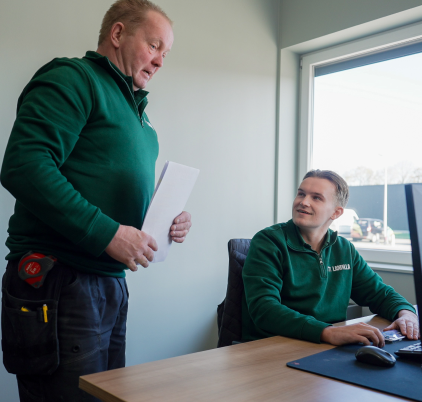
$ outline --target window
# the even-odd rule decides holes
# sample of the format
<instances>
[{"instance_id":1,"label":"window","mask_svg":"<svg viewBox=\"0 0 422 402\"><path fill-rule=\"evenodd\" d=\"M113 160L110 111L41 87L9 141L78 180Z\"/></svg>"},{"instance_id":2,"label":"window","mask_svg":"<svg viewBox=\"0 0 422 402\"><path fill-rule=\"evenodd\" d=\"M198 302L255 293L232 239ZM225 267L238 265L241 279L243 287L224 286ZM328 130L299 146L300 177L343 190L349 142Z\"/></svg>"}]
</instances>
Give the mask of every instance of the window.
<instances>
[{"instance_id":1,"label":"window","mask_svg":"<svg viewBox=\"0 0 422 402\"><path fill-rule=\"evenodd\" d=\"M333 229L351 240L367 260L390 263L411 264L410 248L404 192L404 183L422 182L422 161L420 148L422 128L422 24L414 24L410 26L304 56L302 62L301 110L300 131L300 176L310 168L328 169L336 171L346 179L350 187L350 199L345 215L333 223Z\"/></svg>"}]
</instances>

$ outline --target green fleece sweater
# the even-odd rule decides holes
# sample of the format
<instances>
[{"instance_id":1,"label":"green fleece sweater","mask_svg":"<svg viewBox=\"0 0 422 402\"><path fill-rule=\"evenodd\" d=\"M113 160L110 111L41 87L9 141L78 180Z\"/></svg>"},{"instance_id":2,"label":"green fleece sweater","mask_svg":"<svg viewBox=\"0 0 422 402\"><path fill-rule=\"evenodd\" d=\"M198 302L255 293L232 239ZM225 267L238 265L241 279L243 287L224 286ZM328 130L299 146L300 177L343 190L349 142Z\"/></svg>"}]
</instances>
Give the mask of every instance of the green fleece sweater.
<instances>
[{"instance_id":1,"label":"green fleece sweater","mask_svg":"<svg viewBox=\"0 0 422 402\"><path fill-rule=\"evenodd\" d=\"M88 52L83 59L56 58L40 69L24 89L18 101L17 116L6 150L1 173L1 183L16 199L15 211L9 222L9 235L6 244L10 250L7 259L19 258L29 250L55 255L59 261L84 272L119 277L125 277L125 266L108 256L104 251L116 232L120 224L133 226L140 229L154 189L155 177L155 164L158 154L158 143L157 136L144 111L147 104L146 91L140 90L134 93L131 78L125 75L105 57L95 52Z\"/></svg>"},{"instance_id":2,"label":"green fleece sweater","mask_svg":"<svg viewBox=\"0 0 422 402\"><path fill-rule=\"evenodd\" d=\"M278 224L258 232L253 238L243 270L244 293L242 311L242 339L246 341L279 335L316 342L320 342L320 337L323 329L332 323L346 320L346 312L350 297L360 306L368 306L373 313L379 314L390 321L394 320L400 310L405 309L415 312L414 308L390 286L385 285L381 278L367 264L349 241L329 229L326 237L326 241L319 255L306 244L292 220L286 223Z\"/></svg>"}]
</instances>

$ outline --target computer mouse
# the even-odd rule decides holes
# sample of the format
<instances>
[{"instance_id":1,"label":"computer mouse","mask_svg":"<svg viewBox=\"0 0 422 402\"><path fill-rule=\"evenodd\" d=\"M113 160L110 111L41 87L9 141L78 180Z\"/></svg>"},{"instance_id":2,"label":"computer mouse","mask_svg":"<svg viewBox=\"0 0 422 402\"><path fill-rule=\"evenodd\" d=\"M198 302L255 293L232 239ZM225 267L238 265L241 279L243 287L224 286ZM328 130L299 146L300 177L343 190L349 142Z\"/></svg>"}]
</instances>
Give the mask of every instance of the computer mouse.
<instances>
[{"instance_id":1,"label":"computer mouse","mask_svg":"<svg viewBox=\"0 0 422 402\"><path fill-rule=\"evenodd\" d=\"M394 367L396 360L394 356L388 352L384 350L374 346L363 346L354 354L357 360L363 363L384 367Z\"/></svg>"}]
</instances>

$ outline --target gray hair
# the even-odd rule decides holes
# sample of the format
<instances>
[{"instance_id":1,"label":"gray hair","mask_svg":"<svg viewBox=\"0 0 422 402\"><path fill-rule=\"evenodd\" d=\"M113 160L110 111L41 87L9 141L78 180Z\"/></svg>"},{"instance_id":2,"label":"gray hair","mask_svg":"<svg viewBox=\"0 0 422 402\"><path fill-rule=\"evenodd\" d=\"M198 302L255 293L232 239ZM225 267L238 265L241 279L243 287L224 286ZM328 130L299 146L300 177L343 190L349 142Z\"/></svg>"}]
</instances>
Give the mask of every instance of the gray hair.
<instances>
[{"instance_id":1,"label":"gray hair","mask_svg":"<svg viewBox=\"0 0 422 402\"><path fill-rule=\"evenodd\" d=\"M122 22L130 34L133 34L139 26L145 19L148 12L153 11L157 12L167 19L172 26L172 21L160 7L148 0L116 0L111 6L104 16L101 27L99 36L98 45L100 45L106 38L114 24L118 22Z\"/></svg>"}]
</instances>

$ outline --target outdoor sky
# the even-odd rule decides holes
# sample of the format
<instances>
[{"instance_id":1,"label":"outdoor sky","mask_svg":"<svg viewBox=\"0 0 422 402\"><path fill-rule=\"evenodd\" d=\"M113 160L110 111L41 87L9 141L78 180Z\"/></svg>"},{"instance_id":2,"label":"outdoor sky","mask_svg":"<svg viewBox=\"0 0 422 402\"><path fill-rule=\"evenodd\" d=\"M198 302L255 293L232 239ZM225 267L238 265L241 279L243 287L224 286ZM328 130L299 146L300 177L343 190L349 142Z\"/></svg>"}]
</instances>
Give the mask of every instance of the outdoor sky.
<instances>
[{"instance_id":1,"label":"outdoor sky","mask_svg":"<svg viewBox=\"0 0 422 402\"><path fill-rule=\"evenodd\" d=\"M335 73L315 78L314 101L313 168L334 170L342 174L360 165L376 170L384 169L386 160L390 167L402 161L411 161L415 167L422 167L421 147L422 143L422 53L417 54Z\"/></svg>"}]
</instances>

